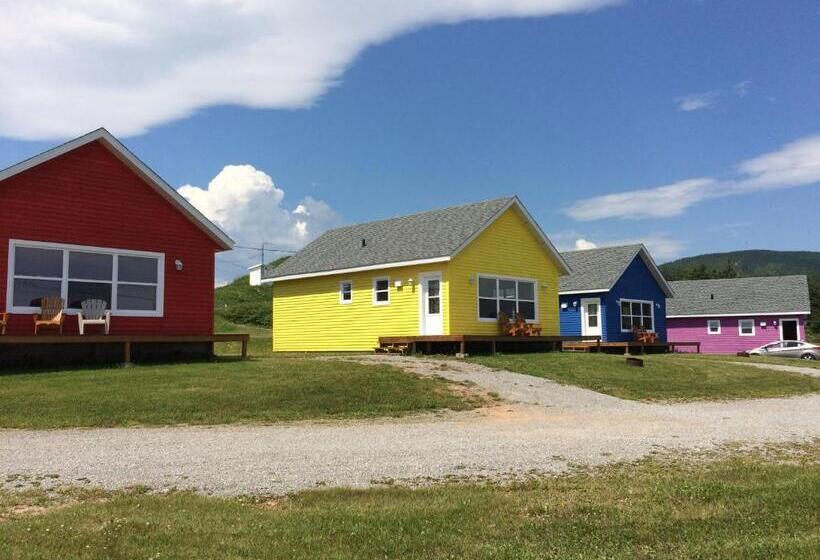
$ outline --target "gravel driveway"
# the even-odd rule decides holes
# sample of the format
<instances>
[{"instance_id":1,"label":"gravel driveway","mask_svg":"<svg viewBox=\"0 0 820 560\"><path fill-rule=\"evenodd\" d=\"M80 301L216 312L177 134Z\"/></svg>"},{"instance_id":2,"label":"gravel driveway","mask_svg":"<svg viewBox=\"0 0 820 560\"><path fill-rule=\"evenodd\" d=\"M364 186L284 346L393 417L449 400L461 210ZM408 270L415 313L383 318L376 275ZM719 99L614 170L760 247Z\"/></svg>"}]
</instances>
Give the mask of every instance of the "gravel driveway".
<instances>
[{"instance_id":1,"label":"gravel driveway","mask_svg":"<svg viewBox=\"0 0 820 560\"><path fill-rule=\"evenodd\" d=\"M390 480L423 482L452 475L501 478L535 472L560 472L575 464L596 464L640 457L657 450L705 449L728 442L782 442L820 437L820 394L783 399L659 405L627 401L517 373L494 371L479 365L453 361L373 356L363 360L386 362L425 374L436 374L458 381L470 381L512 402L469 412L433 414L400 419L248 426L88 429L44 431L0 430L0 480L9 489L41 476L43 484L86 483L113 489L142 483L156 489L187 488L218 494L282 493L327 485L361 487Z\"/></svg>"}]
</instances>

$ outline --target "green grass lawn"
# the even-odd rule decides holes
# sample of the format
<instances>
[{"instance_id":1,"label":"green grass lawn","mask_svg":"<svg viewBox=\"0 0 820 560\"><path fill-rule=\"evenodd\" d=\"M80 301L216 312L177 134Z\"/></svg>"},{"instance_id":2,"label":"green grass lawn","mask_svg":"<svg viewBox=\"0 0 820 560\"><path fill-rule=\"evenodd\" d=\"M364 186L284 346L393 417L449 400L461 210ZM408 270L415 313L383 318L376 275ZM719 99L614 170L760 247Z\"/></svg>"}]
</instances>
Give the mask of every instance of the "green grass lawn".
<instances>
[{"instance_id":1,"label":"green grass lawn","mask_svg":"<svg viewBox=\"0 0 820 560\"><path fill-rule=\"evenodd\" d=\"M671 461L646 460L636 464L611 466L592 472L540 479L507 487L489 484L445 484L422 489L393 487L365 490L318 490L275 499L215 498L186 493L154 495L138 491L110 493L85 490L68 490L52 495L36 490L24 492L0 491L0 549L9 560L39 558L110 559L152 558L219 559L259 558L295 560L312 559L456 558L461 559L613 559L722 558L729 559L816 558L820 545L820 447L817 443L766 454L739 454L712 462L700 458Z\"/></svg>"},{"instance_id":2,"label":"green grass lawn","mask_svg":"<svg viewBox=\"0 0 820 560\"><path fill-rule=\"evenodd\" d=\"M209 362L70 370L0 375L0 428L46 428L182 424L215 424L245 422L271 422L313 419L357 418L398 415L447 408L457 410L471 408L482 403L482 398L456 394L451 383L441 379L420 377L386 366L309 359L299 356L281 356L270 353L270 330L252 329L251 360L222 358ZM232 326L221 323L216 330L224 332ZM236 347L219 350L235 353Z\"/></svg>"},{"instance_id":3,"label":"green grass lawn","mask_svg":"<svg viewBox=\"0 0 820 560\"><path fill-rule=\"evenodd\" d=\"M820 361L811 361L792 358L783 358L768 356L760 356L742 357L731 355L699 354L681 353L676 356L699 360L709 360L719 362L738 362L742 363L747 362L761 364L781 365L786 366L799 367L820 368Z\"/></svg>"},{"instance_id":4,"label":"green grass lawn","mask_svg":"<svg viewBox=\"0 0 820 560\"><path fill-rule=\"evenodd\" d=\"M714 400L789 396L820 391L820 379L794 373L788 373L725 363L721 361L670 354L644 355L645 367L637 368L625 365L625 357L605 354L541 353L474 357L469 360L488 366L550 379L560 383L576 385L625 399L661 401Z\"/></svg>"}]
</instances>

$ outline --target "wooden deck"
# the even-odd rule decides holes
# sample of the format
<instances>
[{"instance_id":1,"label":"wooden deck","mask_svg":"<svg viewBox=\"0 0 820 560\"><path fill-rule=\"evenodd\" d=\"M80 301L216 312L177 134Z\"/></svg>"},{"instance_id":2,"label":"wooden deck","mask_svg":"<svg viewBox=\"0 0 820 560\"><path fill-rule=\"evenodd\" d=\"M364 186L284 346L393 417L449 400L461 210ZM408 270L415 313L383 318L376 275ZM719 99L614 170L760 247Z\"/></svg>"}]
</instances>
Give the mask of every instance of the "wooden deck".
<instances>
[{"instance_id":1,"label":"wooden deck","mask_svg":"<svg viewBox=\"0 0 820 560\"><path fill-rule=\"evenodd\" d=\"M696 353L700 353L700 342L677 342L655 343L643 343L631 341L621 342L600 342L576 341L563 344L563 350L574 352L621 352L628 354L654 352L674 352L677 347L682 346L696 347Z\"/></svg>"},{"instance_id":2,"label":"wooden deck","mask_svg":"<svg viewBox=\"0 0 820 560\"><path fill-rule=\"evenodd\" d=\"M9 335L0 337L0 346L74 345L110 345L115 344L122 345L122 361L126 364L131 363L131 355L132 345L141 344L184 344L189 343L212 344L219 342L239 342L241 346L240 353L242 358L246 358L248 354L249 335L241 333L226 333L219 334L196 336L125 335L54 335L22 336Z\"/></svg>"},{"instance_id":3,"label":"wooden deck","mask_svg":"<svg viewBox=\"0 0 820 560\"><path fill-rule=\"evenodd\" d=\"M491 353L495 354L499 344L527 346L540 345L547 347L551 350L561 350L563 345L569 342L585 342L594 344L599 341L599 337L534 336L471 335L463 334L446 335L391 336L379 337L379 348L405 348L414 355L422 346L427 353L432 353L433 346L452 345L457 345L459 354L465 354L468 344L472 345L479 344L489 347Z\"/></svg>"}]
</instances>

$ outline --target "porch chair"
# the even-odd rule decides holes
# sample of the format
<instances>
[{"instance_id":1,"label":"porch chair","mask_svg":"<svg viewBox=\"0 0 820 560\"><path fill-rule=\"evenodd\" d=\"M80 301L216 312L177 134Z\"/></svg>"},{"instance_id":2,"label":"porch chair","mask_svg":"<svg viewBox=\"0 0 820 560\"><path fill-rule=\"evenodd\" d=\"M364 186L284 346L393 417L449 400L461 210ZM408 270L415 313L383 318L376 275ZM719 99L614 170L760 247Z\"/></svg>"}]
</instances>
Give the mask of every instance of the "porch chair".
<instances>
[{"instance_id":1,"label":"porch chair","mask_svg":"<svg viewBox=\"0 0 820 560\"><path fill-rule=\"evenodd\" d=\"M5 335L6 328L8 320L8 313L3 312L5 313L0 313L0 335Z\"/></svg>"},{"instance_id":2,"label":"porch chair","mask_svg":"<svg viewBox=\"0 0 820 560\"><path fill-rule=\"evenodd\" d=\"M78 314L78 320L79 334L84 336L84 329L86 325L102 325L104 328L104 334L109 335L111 311L106 310L108 304L105 300L92 299L81 302L81 310Z\"/></svg>"},{"instance_id":3,"label":"porch chair","mask_svg":"<svg viewBox=\"0 0 820 560\"><path fill-rule=\"evenodd\" d=\"M34 323L34 327L35 335L39 334L39 329L43 327L55 327L59 329L59 334L63 335L64 311L64 300L59 297L43 297L41 301L41 313L33 315Z\"/></svg>"},{"instance_id":4,"label":"porch chair","mask_svg":"<svg viewBox=\"0 0 820 560\"><path fill-rule=\"evenodd\" d=\"M511 321L509 316L505 312L501 311L498 317L499 330L502 336L520 336L520 327L515 323Z\"/></svg>"},{"instance_id":5,"label":"porch chair","mask_svg":"<svg viewBox=\"0 0 820 560\"><path fill-rule=\"evenodd\" d=\"M540 336L542 329L538 324L531 323L527 323L526 319L522 313L518 313L516 317L516 324L524 336Z\"/></svg>"}]
</instances>

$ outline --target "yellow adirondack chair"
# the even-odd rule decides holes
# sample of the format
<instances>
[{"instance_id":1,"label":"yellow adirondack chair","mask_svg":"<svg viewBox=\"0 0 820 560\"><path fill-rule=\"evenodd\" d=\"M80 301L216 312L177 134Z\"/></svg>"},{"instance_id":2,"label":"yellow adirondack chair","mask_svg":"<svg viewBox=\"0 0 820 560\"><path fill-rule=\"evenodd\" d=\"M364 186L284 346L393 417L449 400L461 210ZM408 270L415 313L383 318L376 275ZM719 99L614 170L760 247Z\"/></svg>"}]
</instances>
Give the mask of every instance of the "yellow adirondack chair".
<instances>
[{"instance_id":1,"label":"yellow adirondack chair","mask_svg":"<svg viewBox=\"0 0 820 560\"><path fill-rule=\"evenodd\" d=\"M39 334L39 329L44 327L51 328L58 328L61 336L63 332L64 312L64 300L59 297L44 297L41 301L41 314L34 314L34 325L35 335Z\"/></svg>"}]
</instances>

